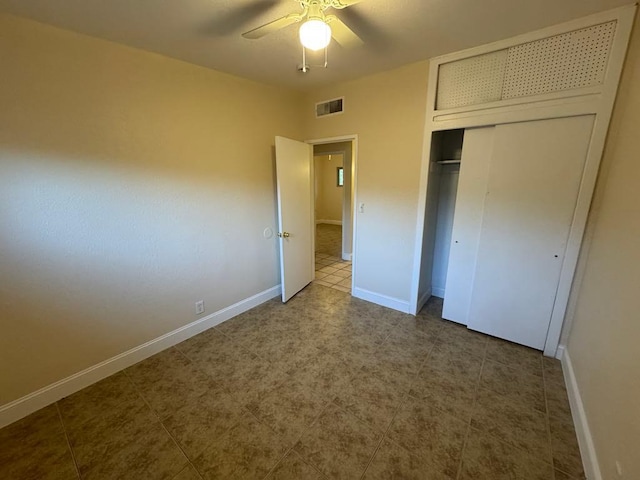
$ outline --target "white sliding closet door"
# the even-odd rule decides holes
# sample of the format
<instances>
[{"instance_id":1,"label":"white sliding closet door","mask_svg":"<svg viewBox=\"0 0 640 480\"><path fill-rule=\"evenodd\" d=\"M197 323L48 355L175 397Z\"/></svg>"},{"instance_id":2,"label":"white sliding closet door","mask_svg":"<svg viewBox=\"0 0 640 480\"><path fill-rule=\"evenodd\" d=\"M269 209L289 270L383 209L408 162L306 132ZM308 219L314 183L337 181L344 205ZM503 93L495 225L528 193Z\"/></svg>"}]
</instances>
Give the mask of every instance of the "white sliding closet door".
<instances>
[{"instance_id":1,"label":"white sliding closet door","mask_svg":"<svg viewBox=\"0 0 640 480\"><path fill-rule=\"evenodd\" d=\"M467 325L480 233L484 201L487 187L489 167L493 145L495 126L465 130L454 216L450 250L449 254L442 316L446 319Z\"/></svg>"},{"instance_id":2,"label":"white sliding closet door","mask_svg":"<svg viewBox=\"0 0 640 480\"><path fill-rule=\"evenodd\" d=\"M560 273L594 121L594 115L581 116L501 125L495 127L495 135L470 307L468 327L498 337L543 350L558 286Z\"/></svg>"}]
</instances>

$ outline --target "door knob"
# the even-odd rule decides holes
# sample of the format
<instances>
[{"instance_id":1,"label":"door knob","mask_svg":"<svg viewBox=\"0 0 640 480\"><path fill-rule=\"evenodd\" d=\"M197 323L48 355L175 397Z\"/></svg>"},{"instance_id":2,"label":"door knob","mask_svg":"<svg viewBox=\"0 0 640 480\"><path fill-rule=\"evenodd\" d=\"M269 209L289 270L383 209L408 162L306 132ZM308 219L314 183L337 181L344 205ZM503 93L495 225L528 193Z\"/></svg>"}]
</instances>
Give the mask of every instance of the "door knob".
<instances>
[{"instance_id":1,"label":"door knob","mask_svg":"<svg viewBox=\"0 0 640 480\"><path fill-rule=\"evenodd\" d=\"M290 237L290 233L286 232L281 232L283 233L277 233L278 237L282 238L286 238Z\"/></svg>"}]
</instances>

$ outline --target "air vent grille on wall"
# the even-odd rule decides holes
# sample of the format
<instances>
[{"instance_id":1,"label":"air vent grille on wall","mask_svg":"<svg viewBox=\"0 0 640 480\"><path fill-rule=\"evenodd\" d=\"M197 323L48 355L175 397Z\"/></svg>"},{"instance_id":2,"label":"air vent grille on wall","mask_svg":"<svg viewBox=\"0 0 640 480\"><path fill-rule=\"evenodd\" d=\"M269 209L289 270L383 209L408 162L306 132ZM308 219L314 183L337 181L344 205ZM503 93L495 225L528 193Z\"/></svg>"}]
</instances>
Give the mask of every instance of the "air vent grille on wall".
<instances>
[{"instance_id":1,"label":"air vent grille on wall","mask_svg":"<svg viewBox=\"0 0 640 480\"><path fill-rule=\"evenodd\" d=\"M316 104L316 117L320 117L342 113L344 105L344 97L338 98L322 102Z\"/></svg>"},{"instance_id":2,"label":"air vent grille on wall","mask_svg":"<svg viewBox=\"0 0 640 480\"><path fill-rule=\"evenodd\" d=\"M439 69L436 109L441 110L488 103L496 101L540 95L580 88L598 86L604 82L609 56L616 29L616 20L570 32L514 46L510 48L441 65Z\"/></svg>"}]
</instances>

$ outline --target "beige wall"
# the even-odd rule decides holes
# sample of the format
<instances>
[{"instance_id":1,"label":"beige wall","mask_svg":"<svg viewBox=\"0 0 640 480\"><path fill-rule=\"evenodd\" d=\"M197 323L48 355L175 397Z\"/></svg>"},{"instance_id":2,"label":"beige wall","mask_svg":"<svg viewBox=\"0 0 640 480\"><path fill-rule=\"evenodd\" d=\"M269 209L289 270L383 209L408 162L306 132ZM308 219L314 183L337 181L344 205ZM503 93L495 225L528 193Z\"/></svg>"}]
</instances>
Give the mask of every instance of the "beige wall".
<instances>
[{"instance_id":1,"label":"beige wall","mask_svg":"<svg viewBox=\"0 0 640 480\"><path fill-rule=\"evenodd\" d=\"M572 362L604 479L617 479L615 460L621 461L625 479L640 478L640 458L637 453L640 440L640 312L638 295L640 291L640 135L640 19L637 18L606 147L601 171L589 220L587 237L571 302L574 315L567 350Z\"/></svg>"},{"instance_id":2,"label":"beige wall","mask_svg":"<svg viewBox=\"0 0 640 480\"><path fill-rule=\"evenodd\" d=\"M337 187L337 174L336 169L343 166L343 154L333 154L331 155L323 155L314 157L316 175L316 221L328 220L336 222L342 222L342 212L344 187Z\"/></svg>"},{"instance_id":3,"label":"beige wall","mask_svg":"<svg viewBox=\"0 0 640 480\"><path fill-rule=\"evenodd\" d=\"M419 181L423 140L428 70L428 62L424 61L391 71L318 90L307 96L305 104L306 138L320 139L352 134L358 134L356 202L365 204L363 213L357 213L355 278L356 287L408 302L410 298L415 248ZM345 110L343 114L316 119L314 113L314 103L345 95Z\"/></svg>"},{"instance_id":4,"label":"beige wall","mask_svg":"<svg viewBox=\"0 0 640 480\"><path fill-rule=\"evenodd\" d=\"M0 16L1 95L0 99L0 406L13 400L195 320L194 302L203 298L208 314L279 284L276 241L262 237L264 227L275 228L275 195L272 150L275 134L302 139L298 94L268 87L192 65L9 16Z\"/></svg>"}]
</instances>

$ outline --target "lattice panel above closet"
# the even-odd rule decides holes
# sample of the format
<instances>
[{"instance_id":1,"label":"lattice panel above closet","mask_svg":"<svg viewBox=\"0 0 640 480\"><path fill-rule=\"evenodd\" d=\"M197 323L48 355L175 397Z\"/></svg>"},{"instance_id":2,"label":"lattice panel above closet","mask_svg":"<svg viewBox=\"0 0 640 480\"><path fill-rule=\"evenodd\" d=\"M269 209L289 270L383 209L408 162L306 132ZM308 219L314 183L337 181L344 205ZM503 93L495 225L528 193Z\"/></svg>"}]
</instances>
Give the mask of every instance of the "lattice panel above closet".
<instances>
[{"instance_id":1,"label":"lattice panel above closet","mask_svg":"<svg viewBox=\"0 0 640 480\"><path fill-rule=\"evenodd\" d=\"M508 50L502 50L474 57L463 60L442 65L439 70L439 80L437 92L437 109L445 109L491 102L501 99Z\"/></svg>"},{"instance_id":2,"label":"lattice panel above closet","mask_svg":"<svg viewBox=\"0 0 640 480\"><path fill-rule=\"evenodd\" d=\"M572 89L599 85L603 83L609 54L615 32L615 22L609 22L584 29L520 45L509 49L502 99L506 99L543 94Z\"/></svg>"},{"instance_id":3,"label":"lattice panel above closet","mask_svg":"<svg viewBox=\"0 0 640 480\"><path fill-rule=\"evenodd\" d=\"M501 100L526 97L600 85L604 82L609 56L615 33L616 21L613 21L519 45L506 49L441 65L439 69L436 110L441 110L489 103Z\"/></svg>"}]
</instances>

